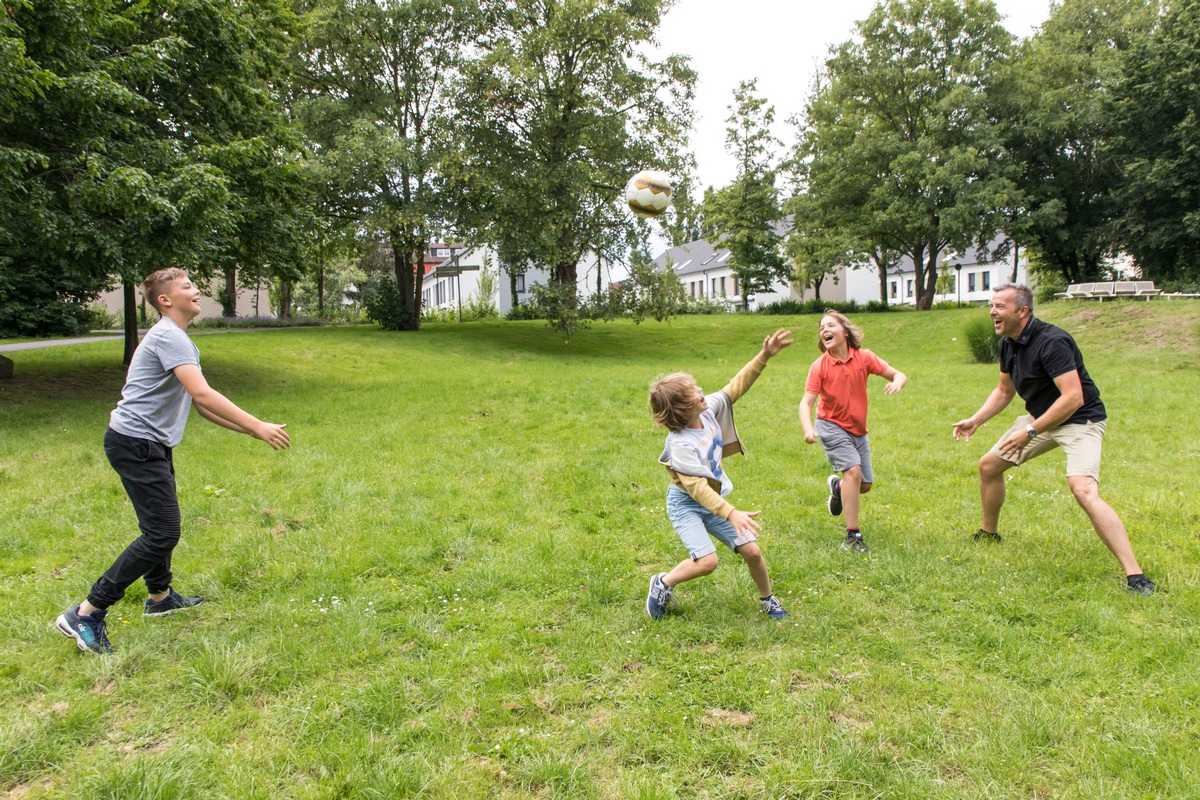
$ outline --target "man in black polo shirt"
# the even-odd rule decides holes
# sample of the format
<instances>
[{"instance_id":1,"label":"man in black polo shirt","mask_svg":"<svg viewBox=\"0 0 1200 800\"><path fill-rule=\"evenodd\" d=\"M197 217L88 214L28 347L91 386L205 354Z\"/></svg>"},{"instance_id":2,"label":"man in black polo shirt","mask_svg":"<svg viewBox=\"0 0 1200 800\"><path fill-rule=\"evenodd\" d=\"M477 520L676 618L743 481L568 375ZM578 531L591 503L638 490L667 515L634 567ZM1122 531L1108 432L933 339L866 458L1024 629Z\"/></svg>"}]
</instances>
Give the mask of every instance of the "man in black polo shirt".
<instances>
[{"instance_id":1,"label":"man in black polo shirt","mask_svg":"<svg viewBox=\"0 0 1200 800\"><path fill-rule=\"evenodd\" d=\"M1003 285L994 291L989 311L1000 340L1000 381L984 403L972 416L954 424L954 438L969 438L979 426L1005 409L1016 394L1023 399L1028 413L1018 418L979 463L983 523L973 537L976 541L1001 541L997 526L1005 495L1005 471L1060 446L1066 454L1068 482L1073 495L1088 516L1097 534L1125 569L1128 587L1142 596L1153 594L1156 585L1141 573L1124 526L1114 510L1098 494L1098 481L1106 414L1099 392L1084 367L1082 356L1072 337L1064 330L1032 316L1033 293L1024 285Z\"/></svg>"}]
</instances>

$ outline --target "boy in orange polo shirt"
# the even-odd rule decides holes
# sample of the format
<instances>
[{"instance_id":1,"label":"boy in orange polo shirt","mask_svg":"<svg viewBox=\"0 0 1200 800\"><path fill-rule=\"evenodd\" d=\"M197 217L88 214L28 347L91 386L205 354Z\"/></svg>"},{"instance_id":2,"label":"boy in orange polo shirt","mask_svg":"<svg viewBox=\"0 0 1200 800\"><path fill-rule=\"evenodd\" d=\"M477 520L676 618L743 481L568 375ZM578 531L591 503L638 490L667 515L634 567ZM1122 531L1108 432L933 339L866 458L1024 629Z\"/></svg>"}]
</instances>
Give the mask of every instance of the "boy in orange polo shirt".
<instances>
[{"instance_id":1,"label":"boy in orange polo shirt","mask_svg":"<svg viewBox=\"0 0 1200 800\"><path fill-rule=\"evenodd\" d=\"M874 480L866 423L868 407L866 388L868 375L880 375L889 382L884 388L885 394L896 394L907 382L907 377L862 347L862 331L841 313L829 309L819 323L818 345L823 354L810 366L799 414L806 443L811 444L819 438L832 468L843 475L832 474L827 480L829 495L826 506L834 517L844 513L847 532L841 548L859 553L868 552L859 524L860 496L871 490ZM813 403L819 397L815 428L813 422Z\"/></svg>"}]
</instances>

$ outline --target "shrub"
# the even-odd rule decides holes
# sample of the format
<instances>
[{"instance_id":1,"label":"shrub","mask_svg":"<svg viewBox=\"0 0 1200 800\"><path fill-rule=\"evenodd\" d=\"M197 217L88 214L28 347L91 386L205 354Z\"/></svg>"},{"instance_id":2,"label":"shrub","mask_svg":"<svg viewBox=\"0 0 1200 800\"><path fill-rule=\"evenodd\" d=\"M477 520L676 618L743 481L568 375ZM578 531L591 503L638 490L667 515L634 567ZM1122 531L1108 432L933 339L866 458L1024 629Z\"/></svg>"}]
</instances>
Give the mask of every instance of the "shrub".
<instances>
[{"instance_id":1,"label":"shrub","mask_svg":"<svg viewBox=\"0 0 1200 800\"><path fill-rule=\"evenodd\" d=\"M999 337L989 316L973 316L965 326L964 335L969 350L973 359L977 363L989 364L998 362L999 358L998 348L999 344Z\"/></svg>"},{"instance_id":2,"label":"shrub","mask_svg":"<svg viewBox=\"0 0 1200 800\"><path fill-rule=\"evenodd\" d=\"M270 317L233 317L215 316L198 319L188 327L195 329L217 329L315 327L325 325L322 319L314 317L293 317L286 319L281 319Z\"/></svg>"},{"instance_id":3,"label":"shrub","mask_svg":"<svg viewBox=\"0 0 1200 800\"><path fill-rule=\"evenodd\" d=\"M118 329L122 327L121 315L114 313L109 313L106 306L102 302L96 301L86 306L86 325L89 330L103 330Z\"/></svg>"},{"instance_id":4,"label":"shrub","mask_svg":"<svg viewBox=\"0 0 1200 800\"><path fill-rule=\"evenodd\" d=\"M377 323L385 330L400 330L404 328L406 318L404 302L394 278L388 274L373 276L364 284L360 292L367 318Z\"/></svg>"},{"instance_id":5,"label":"shrub","mask_svg":"<svg viewBox=\"0 0 1200 800\"><path fill-rule=\"evenodd\" d=\"M540 309L532 300L515 304L505 316L505 319L513 321L530 320L542 319Z\"/></svg>"},{"instance_id":6,"label":"shrub","mask_svg":"<svg viewBox=\"0 0 1200 800\"><path fill-rule=\"evenodd\" d=\"M806 301L786 300L759 308L756 313L765 315L782 314L823 314L828 310L834 310L846 314L854 313L864 309L855 301L835 301L812 299Z\"/></svg>"}]
</instances>

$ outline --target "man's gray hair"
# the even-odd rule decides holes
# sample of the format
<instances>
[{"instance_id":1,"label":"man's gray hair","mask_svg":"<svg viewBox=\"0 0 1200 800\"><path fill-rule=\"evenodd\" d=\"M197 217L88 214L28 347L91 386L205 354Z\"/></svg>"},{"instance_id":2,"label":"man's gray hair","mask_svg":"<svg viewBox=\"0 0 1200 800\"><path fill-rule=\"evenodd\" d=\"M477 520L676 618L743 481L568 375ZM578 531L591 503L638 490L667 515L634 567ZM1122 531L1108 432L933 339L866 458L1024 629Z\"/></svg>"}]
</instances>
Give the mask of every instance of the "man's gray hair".
<instances>
[{"instance_id":1,"label":"man's gray hair","mask_svg":"<svg viewBox=\"0 0 1200 800\"><path fill-rule=\"evenodd\" d=\"M1011 290L1015 292L1016 311L1023 307L1028 308L1032 316L1034 310L1033 293L1029 287L1023 284L1005 283L995 288L993 293L1007 290Z\"/></svg>"}]
</instances>

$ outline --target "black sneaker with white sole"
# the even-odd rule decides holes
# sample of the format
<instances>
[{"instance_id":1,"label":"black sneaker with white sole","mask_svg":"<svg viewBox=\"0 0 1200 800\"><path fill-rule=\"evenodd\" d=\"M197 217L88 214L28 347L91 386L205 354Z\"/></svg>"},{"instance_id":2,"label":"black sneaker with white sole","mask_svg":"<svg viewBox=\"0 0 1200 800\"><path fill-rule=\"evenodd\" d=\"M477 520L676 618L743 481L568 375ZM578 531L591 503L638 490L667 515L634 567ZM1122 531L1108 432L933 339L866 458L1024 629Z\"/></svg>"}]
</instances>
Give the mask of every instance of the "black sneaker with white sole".
<instances>
[{"instance_id":1,"label":"black sneaker with white sole","mask_svg":"<svg viewBox=\"0 0 1200 800\"><path fill-rule=\"evenodd\" d=\"M991 532L980 529L970 537L973 541L978 542L1000 543L1003 539L1001 535L997 532Z\"/></svg>"},{"instance_id":2,"label":"black sneaker with white sole","mask_svg":"<svg viewBox=\"0 0 1200 800\"><path fill-rule=\"evenodd\" d=\"M181 611L190 609L203 603L203 598L184 597L171 588L168 595L160 601L155 601L148 597L145 602L143 615L149 617L157 617L166 616Z\"/></svg>"},{"instance_id":3,"label":"black sneaker with white sole","mask_svg":"<svg viewBox=\"0 0 1200 800\"><path fill-rule=\"evenodd\" d=\"M841 544L841 548L848 551L861 554L867 553L869 549L864 540L861 533L853 534L848 533Z\"/></svg>"},{"instance_id":4,"label":"black sneaker with white sole","mask_svg":"<svg viewBox=\"0 0 1200 800\"><path fill-rule=\"evenodd\" d=\"M841 515L843 508L841 495L840 478L835 474L828 476L827 483L829 494L827 501L827 507L831 515L835 517Z\"/></svg>"}]
</instances>

